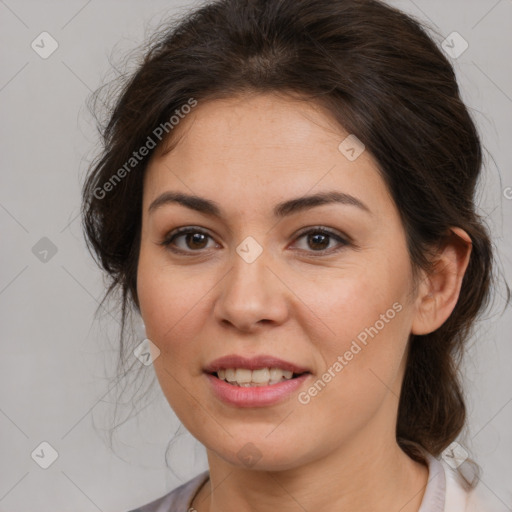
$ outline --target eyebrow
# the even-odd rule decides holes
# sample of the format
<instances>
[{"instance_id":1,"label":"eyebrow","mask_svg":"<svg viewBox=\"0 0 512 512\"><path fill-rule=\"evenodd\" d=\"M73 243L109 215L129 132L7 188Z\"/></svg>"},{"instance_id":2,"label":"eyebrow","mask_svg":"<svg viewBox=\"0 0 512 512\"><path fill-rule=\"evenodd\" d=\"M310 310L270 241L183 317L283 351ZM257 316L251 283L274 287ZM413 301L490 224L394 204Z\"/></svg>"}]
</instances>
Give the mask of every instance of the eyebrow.
<instances>
[{"instance_id":1,"label":"eyebrow","mask_svg":"<svg viewBox=\"0 0 512 512\"><path fill-rule=\"evenodd\" d=\"M290 215L322 205L335 203L357 207L363 211L372 214L371 210L359 199L349 194L336 191L328 191L292 199L279 203L274 207L273 212L274 216L278 218L283 218ZM148 211L150 214L164 205L173 204L179 204L185 207L209 216L222 217L222 211L220 205L214 201L199 196L186 194L178 192L167 191L156 198L149 206Z\"/></svg>"}]
</instances>

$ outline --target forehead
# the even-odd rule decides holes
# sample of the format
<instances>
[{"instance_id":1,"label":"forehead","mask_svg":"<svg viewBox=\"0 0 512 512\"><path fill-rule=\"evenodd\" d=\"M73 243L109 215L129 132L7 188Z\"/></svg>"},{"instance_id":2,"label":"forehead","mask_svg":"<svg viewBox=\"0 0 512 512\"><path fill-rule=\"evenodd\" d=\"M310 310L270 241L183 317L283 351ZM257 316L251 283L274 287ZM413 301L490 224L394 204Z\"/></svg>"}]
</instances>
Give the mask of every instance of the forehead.
<instances>
[{"instance_id":1,"label":"forehead","mask_svg":"<svg viewBox=\"0 0 512 512\"><path fill-rule=\"evenodd\" d=\"M256 157L276 159L280 158L309 160L312 156L309 150L314 145L336 145L340 138L348 134L318 104L286 95L251 93L223 99L199 101L197 106L179 122L171 134L171 141L175 158L184 157L195 160L210 159L215 155L215 161L241 158L249 154ZM160 147L157 155L165 156L165 145Z\"/></svg>"},{"instance_id":2,"label":"forehead","mask_svg":"<svg viewBox=\"0 0 512 512\"><path fill-rule=\"evenodd\" d=\"M159 148L148 165L144 187L144 201L146 205L165 189L179 190L204 196L219 198L220 202L243 202L248 206L254 201L261 205L276 202L283 198L332 189L349 194L365 196L369 202L389 201L389 196L374 159L365 150L355 161L351 161L339 150L339 145L349 134L319 105L291 97L285 97L272 94L255 94L198 103L191 113L184 117L173 131L172 150L166 152Z\"/></svg>"}]
</instances>

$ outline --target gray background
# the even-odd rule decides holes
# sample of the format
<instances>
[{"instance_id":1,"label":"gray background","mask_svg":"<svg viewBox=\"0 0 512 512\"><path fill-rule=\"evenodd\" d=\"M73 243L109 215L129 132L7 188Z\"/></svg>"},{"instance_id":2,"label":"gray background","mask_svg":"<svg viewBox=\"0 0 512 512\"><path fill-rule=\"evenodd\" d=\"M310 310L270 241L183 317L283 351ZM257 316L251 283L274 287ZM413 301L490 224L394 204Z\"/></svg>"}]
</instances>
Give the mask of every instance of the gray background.
<instances>
[{"instance_id":1,"label":"gray background","mask_svg":"<svg viewBox=\"0 0 512 512\"><path fill-rule=\"evenodd\" d=\"M0 512L72 510L76 512L127 510L160 496L207 467L203 448L183 430L171 454L175 475L165 467L164 455L168 441L180 425L155 385L147 407L120 428L112 451L108 444L108 432L117 390L110 388L116 352L116 314L103 311L97 321L93 317L103 292L102 276L85 249L79 220L80 187L86 169L97 148L97 133L84 103L92 91L113 76L108 57L114 49L119 57L137 46L166 15L182 12L195 4L189 1L56 1L0 0L0 68L1 150L0 220L2 249L0 253L0 327L1 331L0 384ZM396 0L391 3L428 23L444 37L457 30L470 45L454 62L464 97L479 126L487 153L479 206L495 236L503 278L511 283L512 219L512 145L512 85L511 54L512 0ZM512 511L512 386L510 330L512 326L510 307L503 315L503 286L499 287L496 307L479 325L465 365L469 414L468 431L460 441L483 467L483 484L495 505L506 503ZM43 60L31 47L31 43L42 31L48 31L60 46L49 58ZM58 452L58 459L47 469L42 469L30 455L45 440ZM39 242L44 236L50 240L58 252L41 253L49 242ZM145 371L151 381L153 371L150 365Z\"/></svg>"}]
</instances>

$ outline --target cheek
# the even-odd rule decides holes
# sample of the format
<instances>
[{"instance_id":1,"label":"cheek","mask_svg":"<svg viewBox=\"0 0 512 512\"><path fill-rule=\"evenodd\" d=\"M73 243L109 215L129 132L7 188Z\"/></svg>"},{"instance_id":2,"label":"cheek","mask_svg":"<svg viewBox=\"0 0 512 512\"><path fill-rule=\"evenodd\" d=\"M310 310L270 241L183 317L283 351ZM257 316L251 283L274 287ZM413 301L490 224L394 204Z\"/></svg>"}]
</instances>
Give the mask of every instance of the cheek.
<instances>
[{"instance_id":1,"label":"cheek","mask_svg":"<svg viewBox=\"0 0 512 512\"><path fill-rule=\"evenodd\" d=\"M146 329L146 336L160 349L160 355L153 362L153 367L161 388L170 406L176 411L181 411L181 415L192 412L194 404L187 400L187 393L182 392L187 385L184 370L190 368L190 361L199 359L198 346L191 341L198 336L193 330L200 330L199 323L189 321L194 315L195 307L201 307L195 294L196 288L190 286L190 282L182 278L180 272L173 272L154 255L142 248L139 259L137 290L141 313Z\"/></svg>"},{"instance_id":2,"label":"cheek","mask_svg":"<svg viewBox=\"0 0 512 512\"><path fill-rule=\"evenodd\" d=\"M318 386L327 401L332 398L355 407L369 406L388 391L388 387L394 387L401 376L400 368L407 345L412 319L412 309L408 299L411 284L408 259L404 256L395 259L389 258L376 263L344 269L337 279L326 279L311 286L303 285L299 293L315 314L310 316L322 320L315 325L323 326L310 331L310 337L321 357L320 377L328 381L326 387Z\"/></svg>"},{"instance_id":3,"label":"cheek","mask_svg":"<svg viewBox=\"0 0 512 512\"><path fill-rule=\"evenodd\" d=\"M407 345L407 336L410 311L401 301L392 301L391 293L388 301L385 297L373 301L357 299L347 291L338 295L338 302L331 304L332 314L326 321L337 334L318 341L317 350L321 354L322 366L311 383L298 397L300 414L295 416L311 426L321 426L329 445L335 440L343 441L362 431L377 418L387 418L382 424L392 424L398 404L399 391L402 378L402 366Z\"/></svg>"},{"instance_id":4,"label":"cheek","mask_svg":"<svg viewBox=\"0 0 512 512\"><path fill-rule=\"evenodd\" d=\"M316 334L315 342L320 349L324 348L329 352L338 352L359 335L362 343L369 332L375 333L375 323L380 337L385 338L389 335L393 337L398 326L405 318L403 311L408 303L410 284L406 261L393 266L384 262L378 263L355 264L339 269L335 272L320 274L313 279L304 279L304 274L298 274L290 282L295 294L309 307L310 313L301 316L312 320ZM305 323L302 328L308 329Z\"/></svg>"},{"instance_id":5,"label":"cheek","mask_svg":"<svg viewBox=\"0 0 512 512\"><path fill-rule=\"evenodd\" d=\"M148 337L153 336L155 342L162 342L169 337L173 337L176 331L182 328L187 322L187 317L193 310L201 295L199 283L194 282L194 286L190 286L191 278L181 270L174 270L157 251L147 248L143 245L140 252L137 276L137 292L142 316L145 324Z\"/></svg>"},{"instance_id":6,"label":"cheek","mask_svg":"<svg viewBox=\"0 0 512 512\"><path fill-rule=\"evenodd\" d=\"M218 279L204 270L200 272L190 267L177 268L170 265L164 255L143 246L139 258L137 289L141 313L146 329L146 336L160 349L160 355L154 362L154 368L163 390L169 401L175 402L183 399L183 390L179 383L184 384L186 380L201 374L200 364L204 340L204 325L212 306L209 302L209 294Z\"/></svg>"}]
</instances>

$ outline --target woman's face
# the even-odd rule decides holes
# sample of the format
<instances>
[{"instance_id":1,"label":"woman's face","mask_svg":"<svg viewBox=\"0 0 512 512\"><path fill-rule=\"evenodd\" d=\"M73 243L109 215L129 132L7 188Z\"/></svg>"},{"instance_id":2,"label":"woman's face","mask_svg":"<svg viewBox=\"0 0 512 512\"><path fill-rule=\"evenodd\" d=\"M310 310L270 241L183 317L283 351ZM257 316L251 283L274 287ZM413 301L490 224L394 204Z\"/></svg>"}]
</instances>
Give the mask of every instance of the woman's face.
<instances>
[{"instance_id":1,"label":"woman's face","mask_svg":"<svg viewBox=\"0 0 512 512\"><path fill-rule=\"evenodd\" d=\"M183 136L171 153L155 153L146 172L143 193L143 217L137 291L148 337L161 351L153 363L166 398L185 427L216 456L234 465L268 469L287 469L311 462L341 450L372 450L372 446L394 442L397 408L408 339L417 311L404 230L396 208L370 154L350 139L339 146L347 136L322 110L312 104L270 95L255 95L201 103L173 129ZM252 361L259 372L250 372L251 361L227 361L218 364L229 380L262 381L263 386L232 385L209 373L215 360L226 356L278 358ZM290 366L303 376L287 380L289 373L264 369ZM202 201L189 199L187 207L169 194L200 197ZM176 230L188 227L191 232L176 235ZM306 198L322 194L325 200Z\"/></svg>"}]
</instances>

